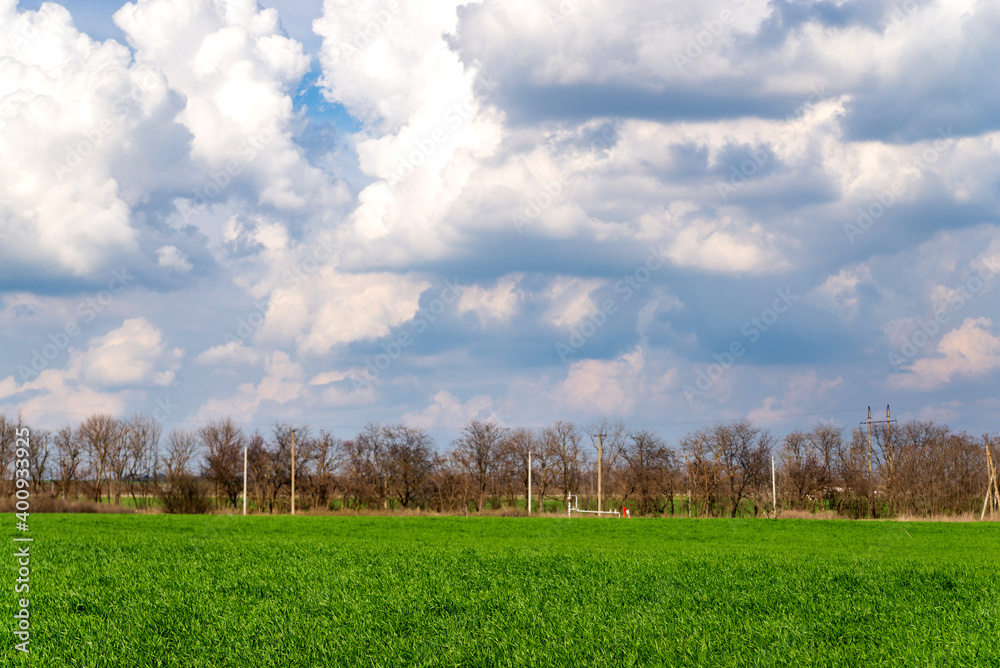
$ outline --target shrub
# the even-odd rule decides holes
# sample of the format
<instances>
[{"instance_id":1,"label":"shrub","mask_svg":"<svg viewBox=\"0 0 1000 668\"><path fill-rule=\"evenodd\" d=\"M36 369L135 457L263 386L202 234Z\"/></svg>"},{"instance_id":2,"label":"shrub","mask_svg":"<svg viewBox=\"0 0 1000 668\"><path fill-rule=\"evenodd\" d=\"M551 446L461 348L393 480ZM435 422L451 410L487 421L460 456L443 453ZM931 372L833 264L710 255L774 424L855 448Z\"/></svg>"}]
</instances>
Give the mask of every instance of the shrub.
<instances>
[{"instance_id":1,"label":"shrub","mask_svg":"<svg viewBox=\"0 0 1000 668\"><path fill-rule=\"evenodd\" d=\"M164 486L159 495L164 512L174 514L204 514L208 512L210 507L209 498L205 486L201 480L189 475L180 478Z\"/></svg>"}]
</instances>

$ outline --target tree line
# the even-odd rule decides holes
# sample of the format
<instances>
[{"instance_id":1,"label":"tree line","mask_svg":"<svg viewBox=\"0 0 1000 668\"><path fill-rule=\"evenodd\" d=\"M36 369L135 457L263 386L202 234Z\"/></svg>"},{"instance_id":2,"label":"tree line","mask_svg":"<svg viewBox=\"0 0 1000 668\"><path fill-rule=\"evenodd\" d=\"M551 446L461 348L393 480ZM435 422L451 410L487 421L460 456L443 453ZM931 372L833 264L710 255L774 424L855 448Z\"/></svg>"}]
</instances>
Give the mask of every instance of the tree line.
<instances>
[{"instance_id":1,"label":"tree line","mask_svg":"<svg viewBox=\"0 0 1000 668\"><path fill-rule=\"evenodd\" d=\"M608 419L583 427L562 420L540 429L512 428L489 421L471 420L446 449L439 449L426 431L401 424L369 424L348 439L304 425L277 423L266 433L247 431L231 419L213 420L196 429L174 429L165 435L156 419L140 414L127 418L95 413L75 426L52 431L32 429L27 461L33 492L66 500L88 499L103 504L160 507L169 512L204 512L242 507L244 459L247 473L247 502L253 512L287 512L291 501L293 448L297 507L301 509L416 509L443 513L524 512L530 465L535 512L565 512L564 499L573 492L581 509L597 509L597 447L600 443L604 509L626 506L635 514L708 517L771 516L774 512L771 471L774 463L778 511L829 511L847 518L952 515L974 512L983 502L987 484L986 447L996 447L993 436L974 437L928 421L909 421L889 429L887 424L849 430L825 424L779 437L747 420L721 423L689 433L672 446L654 432ZM0 484L8 498L14 493L15 431L25 422L0 415Z\"/></svg>"}]
</instances>

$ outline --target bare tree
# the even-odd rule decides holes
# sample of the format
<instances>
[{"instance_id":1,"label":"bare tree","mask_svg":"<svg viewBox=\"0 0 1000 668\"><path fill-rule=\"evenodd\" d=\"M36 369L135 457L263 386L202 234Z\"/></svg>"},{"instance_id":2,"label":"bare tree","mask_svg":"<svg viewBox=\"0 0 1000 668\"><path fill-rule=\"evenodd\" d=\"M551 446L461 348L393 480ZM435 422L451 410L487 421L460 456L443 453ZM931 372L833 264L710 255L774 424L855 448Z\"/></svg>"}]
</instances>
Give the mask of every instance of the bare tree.
<instances>
[{"instance_id":1,"label":"bare tree","mask_svg":"<svg viewBox=\"0 0 1000 668\"><path fill-rule=\"evenodd\" d=\"M380 425L369 423L356 438L343 444L345 462L351 482L349 492L354 501L366 505L376 505L388 508L389 481L387 443Z\"/></svg>"},{"instance_id":2,"label":"bare tree","mask_svg":"<svg viewBox=\"0 0 1000 668\"><path fill-rule=\"evenodd\" d=\"M783 441L781 454L783 478L787 481L787 490L791 496L791 501L798 507L803 507L808 499L815 499L822 491L825 481L822 467L811 445L809 435L800 431L795 431L785 436Z\"/></svg>"},{"instance_id":3,"label":"bare tree","mask_svg":"<svg viewBox=\"0 0 1000 668\"><path fill-rule=\"evenodd\" d=\"M384 427L370 422L354 440L345 441L342 445L344 468L348 482L343 489L345 507L351 504L387 507L390 494L390 457L389 450L390 440Z\"/></svg>"},{"instance_id":4,"label":"bare tree","mask_svg":"<svg viewBox=\"0 0 1000 668\"><path fill-rule=\"evenodd\" d=\"M527 495L528 467L533 464L532 460L542 455L541 442L533 430L522 428L513 430L508 441L509 458L514 469L513 477L518 491L523 490Z\"/></svg>"},{"instance_id":5,"label":"bare tree","mask_svg":"<svg viewBox=\"0 0 1000 668\"><path fill-rule=\"evenodd\" d=\"M541 435L556 464L564 497L575 489L579 490L581 457L580 442L580 432L574 424L561 421L557 421L551 426L544 429Z\"/></svg>"},{"instance_id":6,"label":"bare tree","mask_svg":"<svg viewBox=\"0 0 1000 668\"><path fill-rule=\"evenodd\" d=\"M248 491L258 509L262 509L266 506L269 512L273 512L276 505L279 486L275 458L263 436L256 432L247 440L246 451L249 484L252 491Z\"/></svg>"},{"instance_id":7,"label":"bare tree","mask_svg":"<svg viewBox=\"0 0 1000 668\"><path fill-rule=\"evenodd\" d=\"M31 430L27 449L29 474L33 488L37 494L41 492L44 481L50 477L50 459L52 439L51 432L44 430Z\"/></svg>"},{"instance_id":8,"label":"bare tree","mask_svg":"<svg viewBox=\"0 0 1000 668\"><path fill-rule=\"evenodd\" d=\"M533 450L534 465L532 469L533 481L537 491L537 505L540 513L544 513L544 502L546 495L546 491L553 483L556 477L556 467L554 454L548 439L536 434L535 438L537 450Z\"/></svg>"},{"instance_id":9,"label":"bare tree","mask_svg":"<svg viewBox=\"0 0 1000 668\"><path fill-rule=\"evenodd\" d=\"M504 439L497 454L490 485L490 498L496 501L490 504L497 508L504 504L509 507L515 506L516 498L523 487L519 483L520 475L518 458L514 450L511 439L515 430L509 430L510 438Z\"/></svg>"},{"instance_id":10,"label":"bare tree","mask_svg":"<svg viewBox=\"0 0 1000 668\"><path fill-rule=\"evenodd\" d=\"M700 498L706 515L712 516L721 487L724 473L720 452L715 449L712 432L703 429L687 435L679 442L684 456L689 489L692 497ZM692 511L697 507L693 498L689 498L689 505Z\"/></svg>"},{"instance_id":11,"label":"bare tree","mask_svg":"<svg viewBox=\"0 0 1000 668\"><path fill-rule=\"evenodd\" d=\"M246 438L239 426L234 423L230 417L224 420L213 421L199 430L199 438L205 452L204 475L214 486L217 505L221 505L222 495L235 508L242 489L241 471L242 465L242 452L246 442Z\"/></svg>"},{"instance_id":12,"label":"bare tree","mask_svg":"<svg viewBox=\"0 0 1000 668\"><path fill-rule=\"evenodd\" d=\"M386 466L386 477L390 491L403 508L408 508L426 498L428 491L428 485L433 462L433 440L423 431L400 425L382 427L380 437L385 442Z\"/></svg>"},{"instance_id":13,"label":"bare tree","mask_svg":"<svg viewBox=\"0 0 1000 668\"><path fill-rule=\"evenodd\" d=\"M0 414L0 494L7 494L12 493L11 481L13 477L17 437L16 432L19 425L8 419L5 414Z\"/></svg>"},{"instance_id":14,"label":"bare tree","mask_svg":"<svg viewBox=\"0 0 1000 668\"><path fill-rule=\"evenodd\" d=\"M290 501L291 495L292 465L292 446L294 437L295 449L296 498L300 493L299 485L300 476L308 471L313 453L308 426L295 426L285 423L276 423L273 429L271 452L273 460L273 469L275 476L272 483L274 494L286 492Z\"/></svg>"},{"instance_id":15,"label":"bare tree","mask_svg":"<svg viewBox=\"0 0 1000 668\"><path fill-rule=\"evenodd\" d=\"M208 511L210 502L206 492L204 482L193 474L195 461L199 446L199 439L195 432L176 428L167 436L166 451L161 461L166 485L159 486L159 494L163 510L168 513L203 513Z\"/></svg>"},{"instance_id":16,"label":"bare tree","mask_svg":"<svg viewBox=\"0 0 1000 668\"><path fill-rule=\"evenodd\" d=\"M159 456L159 444L162 428L154 418L137 414L124 425L124 445L126 464L125 477L134 506L139 507L148 505L148 485L155 479ZM139 499L136 495L137 482L141 495Z\"/></svg>"},{"instance_id":17,"label":"bare tree","mask_svg":"<svg viewBox=\"0 0 1000 668\"><path fill-rule=\"evenodd\" d=\"M986 435L980 442L964 433L951 433L947 427L928 421L910 421L902 424L891 434L893 453L891 471L879 472L887 511L895 516L903 512L920 515L945 514L973 511L979 504L986 481L982 465L985 458L984 446L990 439Z\"/></svg>"},{"instance_id":18,"label":"bare tree","mask_svg":"<svg viewBox=\"0 0 1000 668\"><path fill-rule=\"evenodd\" d=\"M768 467L773 439L768 431L755 428L747 419L728 425L720 425L713 429L714 446L721 454L731 504L730 515L736 518L744 498L751 498L754 502L754 515L758 510L760 491L768 481Z\"/></svg>"},{"instance_id":19,"label":"bare tree","mask_svg":"<svg viewBox=\"0 0 1000 668\"><path fill-rule=\"evenodd\" d=\"M311 441L313 466L312 473L313 477L310 483L310 491L312 495L314 505L322 507L328 506L336 479L336 474L340 469L343 462L343 453L341 441L335 437L330 432L321 430L319 436Z\"/></svg>"},{"instance_id":20,"label":"bare tree","mask_svg":"<svg viewBox=\"0 0 1000 668\"><path fill-rule=\"evenodd\" d=\"M818 465L817 482L821 487L820 492L821 508L826 509L828 505L833 505L837 491L842 489L837 479L836 462L837 452L841 449L843 441L843 429L830 424L819 424L809 433L807 437Z\"/></svg>"},{"instance_id":21,"label":"bare tree","mask_svg":"<svg viewBox=\"0 0 1000 668\"><path fill-rule=\"evenodd\" d=\"M403 425L367 425L357 437L344 443L325 431L312 438L307 427L295 427L296 486L304 506L329 506L332 495L342 493L345 507L432 507L441 512L517 503L526 490L529 465L540 508L549 494L589 491L595 472L589 448L580 449L580 431L572 423L556 422L539 432L502 427L493 422L471 421L447 455L435 455L429 435ZM208 508L208 483L191 474L204 447L201 471L215 488L216 505L237 505L242 486L243 448L247 448L252 496L258 507L273 511L287 501L290 490L292 426L278 423L271 438L245 434L232 420L214 421L195 432L176 430L169 435L162 460L159 456L160 425L141 414L125 421L108 415L91 415L75 430L65 426L54 434L33 430L27 454L29 477L37 490L50 479L63 498L75 497L78 489L100 501L108 494L119 503L128 490L137 508L146 501L150 481L157 481L162 467L168 485L157 485L168 512L201 512ZM847 439L843 429L825 424L784 436L780 450L782 492L785 503L807 509L819 504L853 517L968 513L983 505L985 445L997 442L991 435L976 438L930 422L910 421L891 427L873 422L871 455L867 429L855 428ZM654 434L644 430L629 432L622 423L604 420L586 429L593 438L602 433L605 488L642 513L659 512L664 500L674 509L674 493L687 489L702 513L735 516L752 508L755 515L771 505L769 459L774 441L770 434L747 421L718 425L688 434L679 443L684 462ZM19 421L0 416L0 484L9 487Z\"/></svg>"},{"instance_id":22,"label":"bare tree","mask_svg":"<svg viewBox=\"0 0 1000 668\"><path fill-rule=\"evenodd\" d=\"M717 498L724 493L729 498L729 515L736 518L745 499L751 499L755 515L758 511L765 497L764 491L769 482L769 462L773 440L769 432L756 428L747 420L728 424L722 424L690 434L681 441L681 449L684 454L689 483L704 501L707 512L711 514Z\"/></svg>"},{"instance_id":23,"label":"bare tree","mask_svg":"<svg viewBox=\"0 0 1000 668\"><path fill-rule=\"evenodd\" d=\"M624 463L621 478L624 500L634 497L639 505L638 509L641 514L651 514L658 506L659 501L665 497L669 499L670 506L673 507L674 481L677 469L674 454L657 435L642 429L631 434L629 438L630 442L620 453Z\"/></svg>"},{"instance_id":24,"label":"bare tree","mask_svg":"<svg viewBox=\"0 0 1000 668\"><path fill-rule=\"evenodd\" d=\"M103 486L106 481L111 485L110 479L113 475L113 468L120 465L120 455L122 439L122 424L118 418L105 414L96 414L88 417L78 428L78 437L87 453L94 478L94 497L96 502L101 502L103 497ZM109 496L114 492L109 488Z\"/></svg>"},{"instance_id":25,"label":"bare tree","mask_svg":"<svg viewBox=\"0 0 1000 668\"><path fill-rule=\"evenodd\" d=\"M874 482L869 470L868 443L867 432L855 426L852 430L850 441L841 442L836 458L838 475L843 487L837 506L838 512L845 512L854 517L869 516L874 513Z\"/></svg>"},{"instance_id":26,"label":"bare tree","mask_svg":"<svg viewBox=\"0 0 1000 668\"><path fill-rule=\"evenodd\" d=\"M174 429L169 435L167 440L166 453L162 461L165 476L168 482L172 482L192 473L194 460L199 445L197 435L191 431L180 429Z\"/></svg>"},{"instance_id":27,"label":"bare tree","mask_svg":"<svg viewBox=\"0 0 1000 668\"><path fill-rule=\"evenodd\" d=\"M444 455L439 455L435 457L433 470L431 476L431 482L438 511L452 510L462 507L464 514L468 516L468 500L472 492L472 480L460 455L456 450Z\"/></svg>"},{"instance_id":28,"label":"bare tree","mask_svg":"<svg viewBox=\"0 0 1000 668\"><path fill-rule=\"evenodd\" d=\"M622 452L629 442L629 430L623 421L603 419L587 427L585 431L591 438L592 444L596 451L600 442L602 486L602 492L606 495L608 490L617 488L621 490L621 484L615 478L619 469Z\"/></svg>"},{"instance_id":29,"label":"bare tree","mask_svg":"<svg viewBox=\"0 0 1000 668\"><path fill-rule=\"evenodd\" d=\"M81 477L83 470L84 449L75 431L67 426L62 428L57 432L54 440L56 449L56 463L59 479L59 489L64 499L68 499L71 492L76 497L75 488Z\"/></svg>"},{"instance_id":30,"label":"bare tree","mask_svg":"<svg viewBox=\"0 0 1000 668\"><path fill-rule=\"evenodd\" d=\"M464 427L462 437L454 442L454 447L465 467L467 474L471 477L478 496L477 501L477 511L482 511L485 507L486 499L498 458L504 447L504 443L510 435L510 430L495 423L473 420Z\"/></svg>"}]
</instances>

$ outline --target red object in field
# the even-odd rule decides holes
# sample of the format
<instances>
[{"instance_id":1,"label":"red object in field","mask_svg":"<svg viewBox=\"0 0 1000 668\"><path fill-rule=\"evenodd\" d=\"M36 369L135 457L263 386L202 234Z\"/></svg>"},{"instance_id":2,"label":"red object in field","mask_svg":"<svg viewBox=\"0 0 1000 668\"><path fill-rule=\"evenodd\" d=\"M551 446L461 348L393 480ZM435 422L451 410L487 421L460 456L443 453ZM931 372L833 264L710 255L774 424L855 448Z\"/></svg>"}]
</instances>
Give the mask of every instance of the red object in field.
<instances>
[{"instance_id":1,"label":"red object in field","mask_svg":"<svg viewBox=\"0 0 1000 668\"><path fill-rule=\"evenodd\" d=\"M622 516L623 518L628 516L628 509L623 504L622 511Z\"/></svg>"}]
</instances>

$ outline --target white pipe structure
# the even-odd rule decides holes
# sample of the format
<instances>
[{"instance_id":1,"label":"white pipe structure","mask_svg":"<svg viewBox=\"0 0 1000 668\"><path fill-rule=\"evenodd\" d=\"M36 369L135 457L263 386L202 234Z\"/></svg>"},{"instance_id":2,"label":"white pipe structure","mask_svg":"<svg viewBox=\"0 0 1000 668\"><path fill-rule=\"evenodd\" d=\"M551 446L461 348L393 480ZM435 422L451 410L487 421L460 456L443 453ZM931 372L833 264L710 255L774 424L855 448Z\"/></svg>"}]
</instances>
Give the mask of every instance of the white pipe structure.
<instances>
[{"instance_id":1,"label":"white pipe structure","mask_svg":"<svg viewBox=\"0 0 1000 668\"><path fill-rule=\"evenodd\" d=\"M602 492L602 473L603 451L603 440L604 434L599 432L598 437L598 450L597 473L597 481L598 511L602 511L602 501L603 497Z\"/></svg>"},{"instance_id":2,"label":"white pipe structure","mask_svg":"<svg viewBox=\"0 0 1000 668\"><path fill-rule=\"evenodd\" d=\"M527 475L527 512L529 516L531 512L531 475L532 463L530 450L528 454Z\"/></svg>"},{"instance_id":3,"label":"white pipe structure","mask_svg":"<svg viewBox=\"0 0 1000 668\"><path fill-rule=\"evenodd\" d=\"M617 510L601 511L582 510L577 507L573 507L572 502L572 498L577 498L577 505L578 503L578 495L568 494L567 499L568 503L567 516L571 518L571 512L603 515L605 514L620 517L621 513Z\"/></svg>"},{"instance_id":4,"label":"white pipe structure","mask_svg":"<svg viewBox=\"0 0 1000 668\"><path fill-rule=\"evenodd\" d=\"M243 514L245 517L247 510L247 448L245 445L244 456L243 486Z\"/></svg>"}]
</instances>

